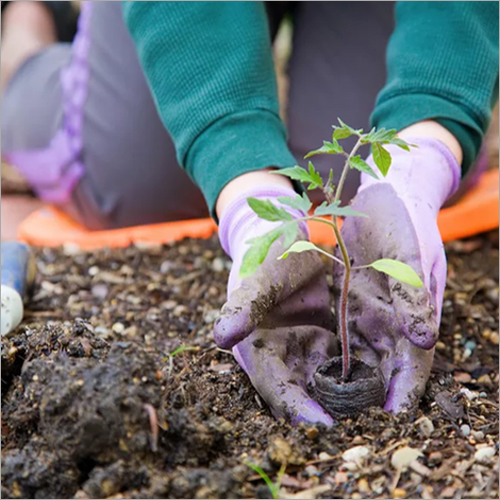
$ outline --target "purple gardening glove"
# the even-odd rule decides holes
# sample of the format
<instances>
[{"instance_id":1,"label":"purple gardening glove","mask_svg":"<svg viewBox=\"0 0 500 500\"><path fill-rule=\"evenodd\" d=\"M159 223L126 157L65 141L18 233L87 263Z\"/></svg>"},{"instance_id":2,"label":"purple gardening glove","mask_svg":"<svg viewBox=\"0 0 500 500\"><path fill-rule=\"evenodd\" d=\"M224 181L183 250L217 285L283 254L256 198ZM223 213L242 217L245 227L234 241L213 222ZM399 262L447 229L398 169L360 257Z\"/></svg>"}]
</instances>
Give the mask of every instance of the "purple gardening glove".
<instances>
[{"instance_id":1,"label":"purple gardening glove","mask_svg":"<svg viewBox=\"0 0 500 500\"><path fill-rule=\"evenodd\" d=\"M224 210L220 219L219 236L223 248L233 260L228 286L228 299L215 326L214 336L218 345L225 348L233 347L233 352L238 362L248 375L253 385L268 405L276 418L284 417L296 424L302 421L332 424L332 418L308 395L306 387L312 379L317 367L336 353L331 331L334 325L331 310L330 297L323 263L316 253L293 254L283 260L276 260L284 251L281 237L273 244L265 260L253 275L241 281L238 275L244 254L248 248L247 241L268 232L279 224L260 219L248 206L247 197L271 200L274 204L280 206L277 196L296 196L294 190L280 187L254 189L242 194ZM298 239L308 239L307 225L301 222ZM285 207L295 219L305 216L300 211Z\"/></svg>"},{"instance_id":2,"label":"purple gardening glove","mask_svg":"<svg viewBox=\"0 0 500 500\"><path fill-rule=\"evenodd\" d=\"M362 174L360 187L352 203L352 209L368 214L368 218L354 217L346 219L342 232L354 266L365 265L382 258L391 258L407 263L417 272L424 284L423 288L411 287L372 269L353 271L349 296L349 329L354 354L373 366L380 365L385 379L387 394L385 409L397 412L414 405L422 395L431 370L435 344L438 337L447 267L443 244L437 225L437 215L444 202L457 190L460 178L460 167L450 151L439 141L427 138L404 138L419 147L407 152L395 146L387 146L392 158L392 165L387 177L376 180L366 174ZM335 283L340 283L342 270L336 265ZM367 160L375 172L379 172L371 157Z\"/></svg>"}]
</instances>

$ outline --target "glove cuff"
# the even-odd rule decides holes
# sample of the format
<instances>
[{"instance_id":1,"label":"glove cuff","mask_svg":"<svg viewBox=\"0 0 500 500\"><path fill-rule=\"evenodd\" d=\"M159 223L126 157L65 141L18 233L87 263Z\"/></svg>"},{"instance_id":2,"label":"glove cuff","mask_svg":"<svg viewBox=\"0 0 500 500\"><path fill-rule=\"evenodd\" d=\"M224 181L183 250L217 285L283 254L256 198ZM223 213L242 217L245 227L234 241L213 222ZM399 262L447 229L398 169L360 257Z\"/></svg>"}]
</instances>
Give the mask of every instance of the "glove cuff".
<instances>
[{"instance_id":1,"label":"glove cuff","mask_svg":"<svg viewBox=\"0 0 500 500\"><path fill-rule=\"evenodd\" d=\"M260 199L268 199L274 204L287 210L295 220L307 216L302 211L283 205L278 201L278 197L286 196L294 198L297 194L293 189L280 186L267 186L265 187L254 187L242 193L237 197L225 208L220 217L219 232L219 237L221 245L225 252L233 259L240 249L247 246L246 241L251 238L255 238L264 234L281 224L281 222L273 222L262 219L251 209L247 202L247 198L252 197ZM305 221L301 221L299 224L302 231L309 237L307 225Z\"/></svg>"}]
</instances>

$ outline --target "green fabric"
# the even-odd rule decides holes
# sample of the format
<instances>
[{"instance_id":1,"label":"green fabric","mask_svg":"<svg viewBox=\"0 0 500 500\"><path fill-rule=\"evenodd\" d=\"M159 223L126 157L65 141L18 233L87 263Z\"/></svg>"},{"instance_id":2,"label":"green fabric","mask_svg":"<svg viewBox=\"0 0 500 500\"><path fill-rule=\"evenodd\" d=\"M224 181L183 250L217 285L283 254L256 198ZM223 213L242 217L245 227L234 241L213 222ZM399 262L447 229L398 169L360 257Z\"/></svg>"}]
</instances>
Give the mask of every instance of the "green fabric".
<instances>
[{"instance_id":1,"label":"green fabric","mask_svg":"<svg viewBox=\"0 0 500 500\"><path fill-rule=\"evenodd\" d=\"M475 1L454 2L438 2L416 1L412 2L398 2L396 8L396 27L387 49L387 83L379 94L371 120L373 126L400 129L426 119L434 119L452 132L461 144L464 156L462 169L464 174L477 157L486 130L490 121L492 109L498 98L499 52L499 3Z\"/></svg>"},{"instance_id":2,"label":"green fabric","mask_svg":"<svg viewBox=\"0 0 500 500\"><path fill-rule=\"evenodd\" d=\"M230 180L244 173L272 166L287 167L295 165L296 161L286 145L286 129L279 117L279 107L268 25L263 2L135 2L124 2L124 18L133 39L163 123L172 136L176 146L178 161L201 189L212 212L219 193Z\"/></svg>"},{"instance_id":3,"label":"green fabric","mask_svg":"<svg viewBox=\"0 0 500 500\"><path fill-rule=\"evenodd\" d=\"M124 2L124 18L133 38L160 115L176 146L178 160L201 189L212 212L219 193L230 180L244 173L271 166L288 167L297 163L287 147L285 128L280 119L274 70L264 2ZM475 159L491 116L491 110L498 97L498 2L417 2L398 2L396 9L396 28L388 48L388 81L378 97L372 120L374 126L400 129L425 119L434 119L440 122L458 138L464 151L464 172Z\"/></svg>"}]
</instances>

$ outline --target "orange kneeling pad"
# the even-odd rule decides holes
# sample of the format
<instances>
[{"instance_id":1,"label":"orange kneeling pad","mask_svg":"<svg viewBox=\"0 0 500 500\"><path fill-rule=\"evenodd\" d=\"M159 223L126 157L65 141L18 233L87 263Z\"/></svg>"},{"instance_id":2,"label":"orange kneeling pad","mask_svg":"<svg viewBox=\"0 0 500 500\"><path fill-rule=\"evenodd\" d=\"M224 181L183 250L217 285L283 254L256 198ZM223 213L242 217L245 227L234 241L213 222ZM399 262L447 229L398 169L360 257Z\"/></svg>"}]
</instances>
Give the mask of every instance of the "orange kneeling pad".
<instances>
[{"instance_id":1,"label":"orange kneeling pad","mask_svg":"<svg viewBox=\"0 0 500 500\"><path fill-rule=\"evenodd\" d=\"M166 243L180 240L187 237L198 238L209 238L218 228L211 218L172 222L101 231L90 231L53 207L46 207L31 214L21 223L18 233L19 240L33 245L54 247L67 243L75 244L84 249L90 249L106 247L124 247L134 243ZM482 175L478 184L455 205L441 210L438 217L438 225L444 241L462 238L499 227L499 170L492 170ZM318 222L310 222L309 227L312 241L317 244L335 244L335 239L330 227Z\"/></svg>"}]
</instances>

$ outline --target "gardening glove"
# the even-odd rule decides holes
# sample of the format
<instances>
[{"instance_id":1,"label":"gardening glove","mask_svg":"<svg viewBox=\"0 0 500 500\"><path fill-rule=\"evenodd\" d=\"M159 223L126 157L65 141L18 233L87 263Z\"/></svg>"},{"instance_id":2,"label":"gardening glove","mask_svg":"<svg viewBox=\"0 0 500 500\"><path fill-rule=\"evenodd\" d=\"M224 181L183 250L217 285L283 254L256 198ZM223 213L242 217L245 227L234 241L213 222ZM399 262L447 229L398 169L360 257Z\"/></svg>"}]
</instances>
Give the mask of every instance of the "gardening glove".
<instances>
[{"instance_id":1,"label":"gardening glove","mask_svg":"<svg viewBox=\"0 0 500 500\"><path fill-rule=\"evenodd\" d=\"M253 275L242 280L239 275L243 257L249 246L246 241L263 235L281 224L267 221L258 217L246 202L248 197L268 199L279 207L278 196L296 196L294 190L280 187L254 189L242 194L224 210L220 219L219 235L222 246L233 262L228 284L228 300L221 310L221 315L215 326L214 337L220 347L233 349L234 356L276 418L284 417L296 424L302 421L332 424L332 419L319 404L308 395L307 388L318 366L335 354L335 349L331 331L334 324L332 316L329 290L322 261L315 252L292 254L285 260L276 259L284 252L282 237L274 242L265 260ZM308 240L308 232L306 222L300 222L298 240ZM296 219L305 216L301 211L282 206Z\"/></svg>"},{"instance_id":2,"label":"gardening glove","mask_svg":"<svg viewBox=\"0 0 500 500\"><path fill-rule=\"evenodd\" d=\"M410 265L423 280L423 288L417 288L400 282L371 268L353 271L349 294L349 328L353 353L372 366L380 366L384 377L387 391L386 410L397 412L414 405L423 394L431 369L436 341L438 337L447 267L443 243L437 225L437 215L443 204L459 188L460 168L455 158L445 145L439 141L427 138L404 138L418 147L407 152L395 146L386 146L392 157L392 165L387 176L383 178L371 157L367 161L381 180L376 180L366 174L361 175L361 184L352 203L352 208L369 216L347 218L342 228L342 234L354 266L365 265L382 258L396 259ZM335 266L334 282L340 285L342 277L340 266Z\"/></svg>"}]
</instances>

